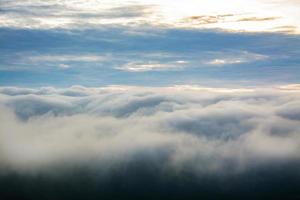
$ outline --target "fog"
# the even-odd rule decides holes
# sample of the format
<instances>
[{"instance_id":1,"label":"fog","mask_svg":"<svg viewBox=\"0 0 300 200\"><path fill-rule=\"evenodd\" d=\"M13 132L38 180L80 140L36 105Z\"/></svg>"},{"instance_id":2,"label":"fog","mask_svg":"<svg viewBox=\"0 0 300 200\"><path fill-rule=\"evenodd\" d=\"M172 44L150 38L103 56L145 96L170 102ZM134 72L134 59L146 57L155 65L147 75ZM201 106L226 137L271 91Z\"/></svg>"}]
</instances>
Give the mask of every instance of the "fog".
<instances>
[{"instance_id":1,"label":"fog","mask_svg":"<svg viewBox=\"0 0 300 200\"><path fill-rule=\"evenodd\" d=\"M222 172L230 164L232 173L244 171L252 168L284 161L299 161L300 99L298 90L283 90L279 88L219 89L196 87L179 87L151 88L116 86L101 88L85 88L80 85L65 89L49 88L29 89L8 87L2 88L0 97L1 107L1 144L0 155L2 172L16 170L23 173L48 170L54 167L88 166L94 165L99 171L133 161L141 156L145 159L163 159L161 169L170 168L177 171L189 169L195 174Z\"/></svg>"}]
</instances>

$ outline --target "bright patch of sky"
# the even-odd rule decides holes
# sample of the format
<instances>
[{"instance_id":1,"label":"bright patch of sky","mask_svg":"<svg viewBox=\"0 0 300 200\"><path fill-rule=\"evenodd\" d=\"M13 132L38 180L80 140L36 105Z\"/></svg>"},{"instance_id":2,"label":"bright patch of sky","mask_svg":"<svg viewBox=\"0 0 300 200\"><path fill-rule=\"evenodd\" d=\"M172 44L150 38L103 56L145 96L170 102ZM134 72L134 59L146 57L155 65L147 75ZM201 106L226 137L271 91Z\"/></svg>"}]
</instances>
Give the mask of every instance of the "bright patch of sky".
<instances>
[{"instance_id":1,"label":"bright patch of sky","mask_svg":"<svg viewBox=\"0 0 300 200\"><path fill-rule=\"evenodd\" d=\"M1 1L0 24L1 27L45 29L60 28L75 29L97 27L101 25L120 25L131 26L148 25L164 27L203 28L220 28L228 31L265 32L286 32L296 34L300 32L300 23L298 19L300 18L300 2L297 0L289 0L285 1L281 0L238 0L234 1L230 0L187 0L183 1L175 0L145 0L135 1L127 0L123 1L95 0L86 1L82 0L61 0L57 1L51 0L16 0L14 1L6 0Z\"/></svg>"}]
</instances>

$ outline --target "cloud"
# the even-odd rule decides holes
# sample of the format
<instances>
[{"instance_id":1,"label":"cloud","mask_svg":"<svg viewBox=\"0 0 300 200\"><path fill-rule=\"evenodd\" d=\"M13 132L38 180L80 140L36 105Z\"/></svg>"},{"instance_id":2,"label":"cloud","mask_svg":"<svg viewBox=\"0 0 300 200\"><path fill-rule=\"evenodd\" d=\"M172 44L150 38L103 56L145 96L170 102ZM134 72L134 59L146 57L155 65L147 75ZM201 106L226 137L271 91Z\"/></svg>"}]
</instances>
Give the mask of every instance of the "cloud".
<instances>
[{"instance_id":1,"label":"cloud","mask_svg":"<svg viewBox=\"0 0 300 200\"><path fill-rule=\"evenodd\" d=\"M259 17L261 18L257 17L248 17L250 18L246 18L238 19L238 21L245 21L254 22L265 21L269 21L274 20L279 18L275 17Z\"/></svg>"},{"instance_id":2,"label":"cloud","mask_svg":"<svg viewBox=\"0 0 300 200\"><path fill-rule=\"evenodd\" d=\"M92 0L87 3L83 1L55 1L51 0L43 1L18 1L1 1L0 26L8 28L51 29L63 28L64 29L87 29L100 28L105 25L113 25L134 27L139 26L149 26L175 28L202 28L220 29L228 31L259 32L285 32L275 28L279 26L294 26L293 33L291 30L285 33L299 34L299 24L297 20L299 17L298 11L299 3L295 1L255 0L250 2L245 0L238 0L233 8L231 0L226 0L221 3L215 0L213 1L196 1L190 0L182 2L178 1L174 3L168 0L159 1L155 0L144 0L137 2L128 1L116 2L105 0L100 1Z\"/></svg>"},{"instance_id":3,"label":"cloud","mask_svg":"<svg viewBox=\"0 0 300 200\"><path fill-rule=\"evenodd\" d=\"M125 71L134 72L139 72L156 71L175 70L177 70L183 68L183 64L185 64L188 62L184 61L176 61L172 63L171 62L165 63L153 63L155 62L142 63L130 62L120 67L116 67L116 69Z\"/></svg>"},{"instance_id":4,"label":"cloud","mask_svg":"<svg viewBox=\"0 0 300 200\"><path fill-rule=\"evenodd\" d=\"M36 54L29 52L28 52L18 54L14 55L10 55L13 57L13 63L17 65L14 69L11 65L9 68L13 70L33 70L31 69L38 70L53 69L53 67L57 67L61 69L66 69L70 68L74 66L79 67L86 67L91 65L94 66L99 66L111 59L110 55L106 54L102 55L94 54L88 54L84 53L80 54L76 53L70 54Z\"/></svg>"},{"instance_id":5,"label":"cloud","mask_svg":"<svg viewBox=\"0 0 300 200\"><path fill-rule=\"evenodd\" d=\"M191 23L199 25L212 24L220 23L223 22L229 18L235 16L232 14L224 14L220 15L209 15L191 16L183 19L183 22Z\"/></svg>"},{"instance_id":6,"label":"cloud","mask_svg":"<svg viewBox=\"0 0 300 200\"><path fill-rule=\"evenodd\" d=\"M237 64L242 62L242 61L238 59L234 60L235 59L231 60L219 59L214 59L214 60L207 62L207 64L212 65L217 65L232 64Z\"/></svg>"},{"instance_id":7,"label":"cloud","mask_svg":"<svg viewBox=\"0 0 300 200\"><path fill-rule=\"evenodd\" d=\"M293 26L280 26L272 28L275 30L273 31L285 33L295 34L297 31L297 27Z\"/></svg>"},{"instance_id":8,"label":"cloud","mask_svg":"<svg viewBox=\"0 0 300 200\"><path fill-rule=\"evenodd\" d=\"M300 108L299 110L300 101L293 101L293 102L285 104L283 107L278 110L278 114L283 117L288 119L293 120L300 121Z\"/></svg>"},{"instance_id":9,"label":"cloud","mask_svg":"<svg viewBox=\"0 0 300 200\"><path fill-rule=\"evenodd\" d=\"M299 88L287 86L264 88L208 88L197 86L181 85L170 87L161 87L153 88L115 85L101 88L89 88L81 86L75 86L68 88L56 88L50 87L34 88L0 87L0 183L5 195L14 196L19 195L37 199L36 195L55 196L60 199L62 191L66 192L66 186L70 186L72 192L71 196L76 192L76 199L89 195L100 197L115 195L144 195L149 198L149 191L159 197L167 194L166 188L180 188L172 194L181 199L189 195L196 196L248 195L253 196L266 194L275 196L284 193L288 197L297 193L293 188L297 186L300 179L298 175L300 143L299 132ZM145 184L151 188L145 190ZM119 184L127 187L118 187ZM282 187L283 182L287 187Z\"/></svg>"},{"instance_id":10,"label":"cloud","mask_svg":"<svg viewBox=\"0 0 300 200\"><path fill-rule=\"evenodd\" d=\"M136 4L131 2L117 3L113 3L109 1L100 1L94 0L87 3L83 1L74 2L72 1L56 1L48 0L46 1L26 1L26 3L19 1L9 2L11 1L6 1L2 2L0 15L1 21L0 26L3 27L26 28L33 29L52 29L59 28L72 29L91 28L107 24L116 24L121 25L138 24L154 11L155 6L151 5Z\"/></svg>"},{"instance_id":11,"label":"cloud","mask_svg":"<svg viewBox=\"0 0 300 200\"><path fill-rule=\"evenodd\" d=\"M59 68L65 69L70 68L70 65L64 64L59 64Z\"/></svg>"},{"instance_id":12,"label":"cloud","mask_svg":"<svg viewBox=\"0 0 300 200\"><path fill-rule=\"evenodd\" d=\"M278 17L272 17L274 16L268 17L244 17L242 16L246 14L221 14L219 15L207 15L191 16L187 17L182 20L183 23L191 23L194 25L199 26L212 25L216 25L219 23L227 23L246 22L259 22L270 21L275 20L280 18Z\"/></svg>"},{"instance_id":13,"label":"cloud","mask_svg":"<svg viewBox=\"0 0 300 200\"><path fill-rule=\"evenodd\" d=\"M231 1L222 1L222 3L215 1L200 1L178 2L171 6L166 3L162 2L162 8L161 9L165 16L167 22L177 27L188 28L213 29L220 29L235 32L284 32L274 28L280 26L295 26L294 30L285 32L287 33L298 34L299 25L298 22L294 21L298 16L296 9L300 6L297 2L291 1L277 1L269 0L265 1L259 0L252 1L240 0L235 2L234 8Z\"/></svg>"},{"instance_id":14,"label":"cloud","mask_svg":"<svg viewBox=\"0 0 300 200\"><path fill-rule=\"evenodd\" d=\"M30 56L26 58L28 60L34 62L73 62L97 62L102 61L107 59L107 56L93 55L89 55L89 54L87 55L44 55Z\"/></svg>"},{"instance_id":15,"label":"cloud","mask_svg":"<svg viewBox=\"0 0 300 200\"><path fill-rule=\"evenodd\" d=\"M93 163L101 168L102 163L113 166L135 159L137 154L142 154L146 160L153 153L159 155L164 152L166 166L174 170L183 170L188 169L195 174L210 173L228 173L222 169L230 162L234 164L233 171L247 171L254 167L269 165L279 162L298 161L300 140L298 136L299 130L299 99L298 92L293 92L277 89L257 89L249 90L225 89L208 89L194 86L190 89L186 87L150 88L116 86L104 88L87 88L79 86L65 89L51 88L30 89L12 88L1 88L0 102L1 106L1 170L16 170L21 172L51 169L56 166L67 166L71 163L84 165Z\"/></svg>"},{"instance_id":16,"label":"cloud","mask_svg":"<svg viewBox=\"0 0 300 200\"><path fill-rule=\"evenodd\" d=\"M288 84L290 85L279 86L279 89L283 90L287 90L287 91L291 90L292 91L296 91L300 89L300 84Z\"/></svg>"},{"instance_id":17,"label":"cloud","mask_svg":"<svg viewBox=\"0 0 300 200\"><path fill-rule=\"evenodd\" d=\"M221 55L219 55L223 57L212 59L205 63L205 64L212 65L220 66L232 64L237 64L248 63L252 62L265 60L269 58L269 56L254 53L245 51L239 51L241 52L221 53Z\"/></svg>"}]
</instances>

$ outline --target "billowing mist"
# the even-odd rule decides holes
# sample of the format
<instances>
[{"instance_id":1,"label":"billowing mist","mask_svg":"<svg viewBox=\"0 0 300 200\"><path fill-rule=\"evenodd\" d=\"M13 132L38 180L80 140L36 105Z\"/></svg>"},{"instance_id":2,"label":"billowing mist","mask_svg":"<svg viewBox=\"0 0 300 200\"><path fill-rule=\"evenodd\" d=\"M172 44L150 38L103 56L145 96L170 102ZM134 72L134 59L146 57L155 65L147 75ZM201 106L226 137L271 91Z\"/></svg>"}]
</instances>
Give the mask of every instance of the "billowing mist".
<instances>
[{"instance_id":1,"label":"billowing mist","mask_svg":"<svg viewBox=\"0 0 300 200\"><path fill-rule=\"evenodd\" d=\"M35 89L11 87L1 87L0 92L0 176L4 177L1 184L5 186L5 177L20 176L30 180L39 177L49 177L57 181L64 180L63 176L75 178L80 187L85 187L77 177L84 177L86 181L90 179L94 180L93 187L98 184L118 190L112 182L120 179L131 195L130 183L143 188L143 184L154 184L157 190L161 190L168 181L185 191L201 188L201 184L205 183L206 191L215 191L211 188L219 187L231 190L236 187L240 187L247 191L256 184L264 191L271 176L273 186L277 187L273 179L284 182L287 178L296 183L300 178L300 90L295 86L290 86L267 88L242 88L238 89L218 88L209 88L194 86L182 86L151 88L142 87L114 86L99 88L87 88L80 86L74 86L70 88L61 89L48 87ZM191 183L188 188L184 186L185 182ZM250 178L255 175L256 179L253 183ZM285 188L282 192L290 192L289 188ZM261 180L256 178L261 176Z\"/></svg>"}]
</instances>

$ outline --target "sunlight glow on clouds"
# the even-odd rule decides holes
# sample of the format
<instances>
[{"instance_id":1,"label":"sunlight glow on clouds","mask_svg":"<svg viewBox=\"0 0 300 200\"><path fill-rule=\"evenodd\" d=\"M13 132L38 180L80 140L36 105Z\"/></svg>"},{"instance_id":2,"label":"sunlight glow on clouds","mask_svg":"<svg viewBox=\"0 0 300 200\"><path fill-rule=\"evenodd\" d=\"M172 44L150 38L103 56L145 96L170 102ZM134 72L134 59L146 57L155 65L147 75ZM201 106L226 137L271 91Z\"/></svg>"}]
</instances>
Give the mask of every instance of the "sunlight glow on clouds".
<instances>
[{"instance_id":1,"label":"sunlight glow on clouds","mask_svg":"<svg viewBox=\"0 0 300 200\"><path fill-rule=\"evenodd\" d=\"M0 26L5 27L43 29L61 28L72 29L98 27L102 25L116 25L135 26L146 25L167 27L188 28L204 28L223 29L229 31L264 32L274 32L299 33L299 21L300 15L299 9L300 5L298 1L256 0L251 1L245 0L232 1L230 0L197 0L178 1L164 0L118 1L99 0L83 1L54 1L50 0L44 1L35 1L31 0L23 1L9 1L5 0L1 4L2 11L0 13Z\"/></svg>"}]
</instances>

